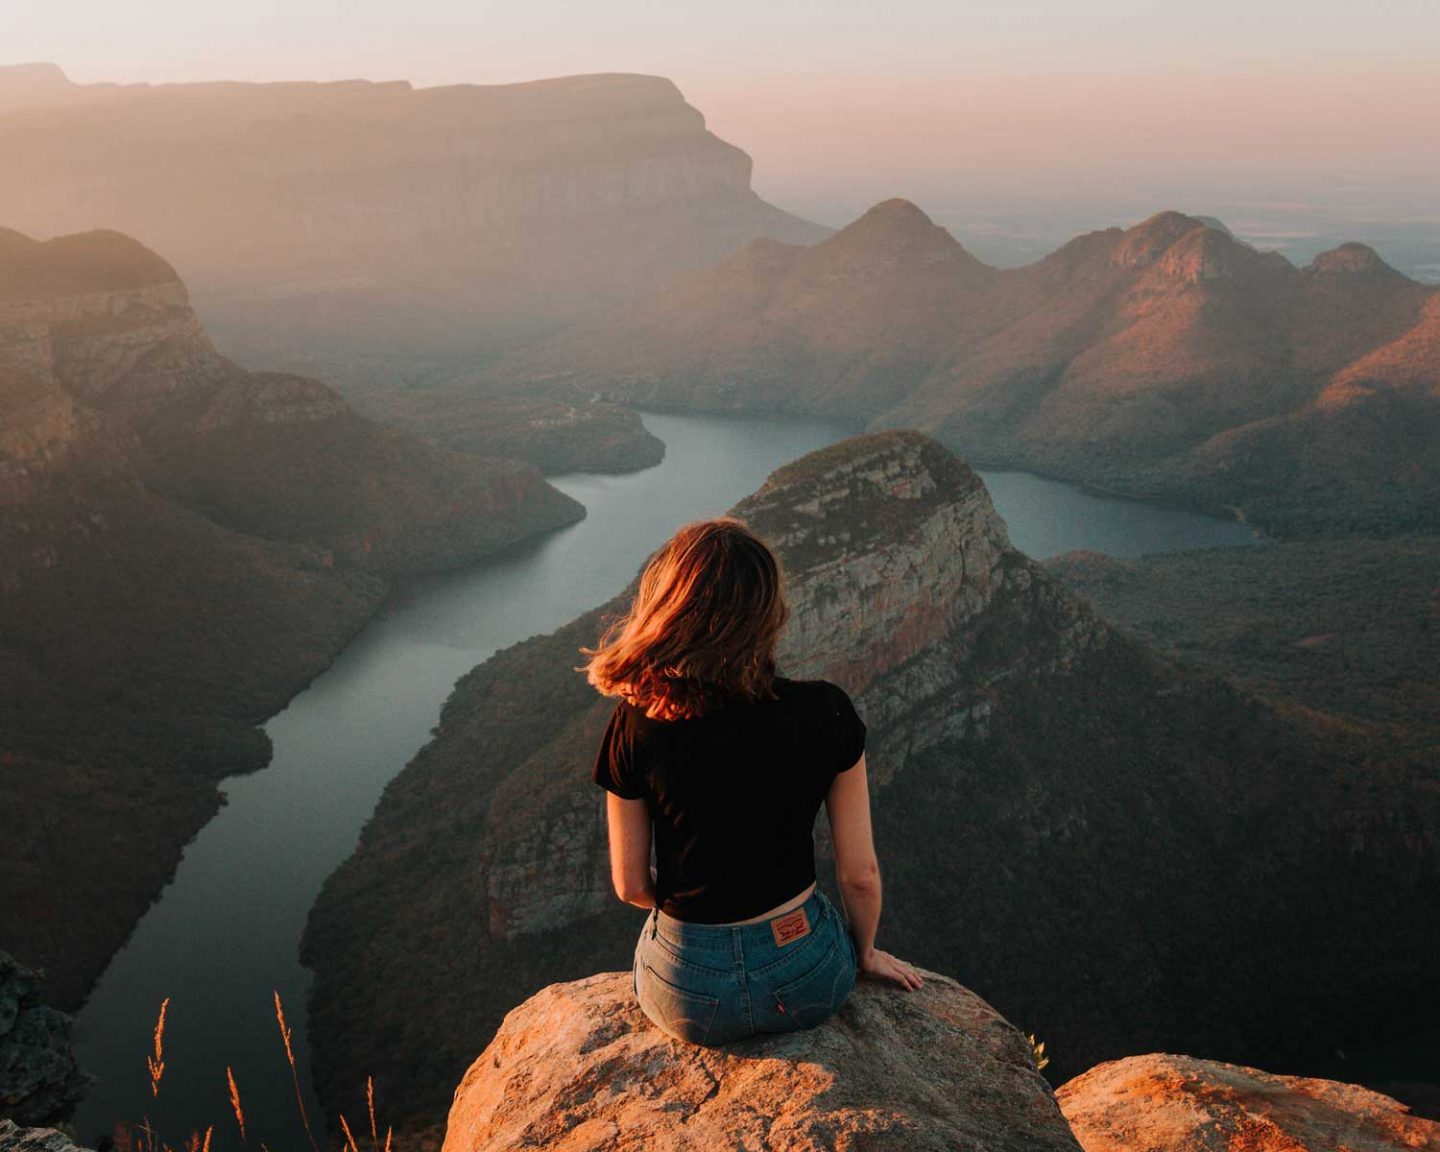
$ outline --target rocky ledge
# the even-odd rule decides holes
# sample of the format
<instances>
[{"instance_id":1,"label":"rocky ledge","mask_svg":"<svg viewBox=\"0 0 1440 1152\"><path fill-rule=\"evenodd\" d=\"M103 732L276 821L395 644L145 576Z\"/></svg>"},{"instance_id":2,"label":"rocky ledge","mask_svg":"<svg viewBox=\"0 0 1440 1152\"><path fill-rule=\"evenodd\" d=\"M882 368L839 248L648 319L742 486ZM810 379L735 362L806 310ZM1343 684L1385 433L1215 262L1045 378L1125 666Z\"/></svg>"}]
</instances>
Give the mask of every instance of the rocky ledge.
<instances>
[{"instance_id":1,"label":"rocky ledge","mask_svg":"<svg viewBox=\"0 0 1440 1152\"><path fill-rule=\"evenodd\" d=\"M1414 1116L1398 1101L1361 1087L1326 1080L1274 1075L1247 1067L1168 1054L1153 1054L1104 1063L1067 1083L1058 1091L1059 1104L1086 1152L1301 1152L1440 1152L1440 1123Z\"/></svg>"},{"instance_id":2,"label":"rocky ledge","mask_svg":"<svg viewBox=\"0 0 1440 1152\"><path fill-rule=\"evenodd\" d=\"M7 1120L0 1120L0 1152L82 1152L70 1137L63 1132L50 1128L25 1128Z\"/></svg>"},{"instance_id":3,"label":"rocky ledge","mask_svg":"<svg viewBox=\"0 0 1440 1152\"><path fill-rule=\"evenodd\" d=\"M836 1017L812 1031L760 1038L723 1049L704 1049L673 1040L649 1022L635 1004L630 973L609 973L547 987L511 1012L487 1049L471 1067L454 1096L443 1152L498 1152L529 1147L568 1152L681 1149L820 1150L1009 1150L1078 1152L1077 1145L1034 1061L1028 1041L981 999L953 981L932 973L918 993L862 981Z\"/></svg>"},{"instance_id":4,"label":"rocky ledge","mask_svg":"<svg viewBox=\"0 0 1440 1152\"><path fill-rule=\"evenodd\" d=\"M39 974L17 963L8 953L0 952L0 1116L26 1124L46 1123L64 1116L82 1096L88 1080L77 1066L70 1043L71 1020L66 1014L38 1002ZM0 1136L0 1148L7 1147Z\"/></svg>"}]
</instances>

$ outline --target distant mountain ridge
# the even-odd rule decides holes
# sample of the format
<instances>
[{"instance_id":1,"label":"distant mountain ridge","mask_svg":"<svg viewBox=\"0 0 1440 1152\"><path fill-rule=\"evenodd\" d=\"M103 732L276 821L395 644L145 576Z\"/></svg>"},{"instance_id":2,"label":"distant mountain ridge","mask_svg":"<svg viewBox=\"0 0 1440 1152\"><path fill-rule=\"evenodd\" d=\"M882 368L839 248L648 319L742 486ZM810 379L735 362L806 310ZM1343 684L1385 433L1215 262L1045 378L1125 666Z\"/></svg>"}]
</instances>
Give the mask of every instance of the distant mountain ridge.
<instances>
[{"instance_id":1,"label":"distant mountain ridge","mask_svg":"<svg viewBox=\"0 0 1440 1152\"><path fill-rule=\"evenodd\" d=\"M392 576L458 564L584 514L527 464L453 454L362 420L322 382L272 373L250 374L217 353L190 306L186 289L167 262L129 237L105 230L42 242L0 229L0 808L14 816L0 840L0 942L25 962L46 967L59 1002L74 1005L164 881L182 846L217 806L216 779L264 763L268 748L256 725L320 671L378 606ZM85 909L86 931L76 932L76 908Z\"/></svg>"},{"instance_id":2,"label":"distant mountain ridge","mask_svg":"<svg viewBox=\"0 0 1440 1152\"><path fill-rule=\"evenodd\" d=\"M827 231L767 204L750 189L751 158L706 130L704 118L666 78L623 74L576 76L509 85L415 88L407 82L74 85L53 65L0 69L0 220L39 236L104 226L131 234L164 253L180 268L223 346L248 361L385 387L433 362L473 359L497 340L544 328L659 286L678 271L711 265L757 237L809 242Z\"/></svg>"},{"instance_id":3,"label":"distant mountain ridge","mask_svg":"<svg viewBox=\"0 0 1440 1152\"><path fill-rule=\"evenodd\" d=\"M812 413L849 419L872 428L916 426L981 464L1033 469L1142 495L1240 511L1257 524L1281 533L1392 532L1431 528L1440 522L1440 290L1408 280L1362 244L1345 244L1302 268L1244 244L1217 223L1166 211L1132 228L1087 233L1026 269L997 270L980 263L912 204L890 200L811 248L759 242L715 269L690 275L666 293L495 364L483 377L483 389L526 394L589 394L658 407Z\"/></svg>"}]
</instances>

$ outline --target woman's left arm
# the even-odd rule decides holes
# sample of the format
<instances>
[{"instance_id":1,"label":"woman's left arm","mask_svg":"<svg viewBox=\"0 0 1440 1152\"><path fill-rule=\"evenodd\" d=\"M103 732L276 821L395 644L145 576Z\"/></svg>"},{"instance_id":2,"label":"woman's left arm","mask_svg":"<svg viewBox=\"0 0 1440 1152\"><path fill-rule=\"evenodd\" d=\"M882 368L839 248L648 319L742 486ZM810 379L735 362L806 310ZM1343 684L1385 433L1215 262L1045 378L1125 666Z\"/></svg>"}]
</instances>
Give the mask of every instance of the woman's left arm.
<instances>
[{"instance_id":1,"label":"woman's left arm","mask_svg":"<svg viewBox=\"0 0 1440 1152\"><path fill-rule=\"evenodd\" d=\"M620 899L629 904L648 909L655 907L654 884L650 866L652 830L648 805L644 799L626 799L607 792L607 822L613 886Z\"/></svg>"}]
</instances>

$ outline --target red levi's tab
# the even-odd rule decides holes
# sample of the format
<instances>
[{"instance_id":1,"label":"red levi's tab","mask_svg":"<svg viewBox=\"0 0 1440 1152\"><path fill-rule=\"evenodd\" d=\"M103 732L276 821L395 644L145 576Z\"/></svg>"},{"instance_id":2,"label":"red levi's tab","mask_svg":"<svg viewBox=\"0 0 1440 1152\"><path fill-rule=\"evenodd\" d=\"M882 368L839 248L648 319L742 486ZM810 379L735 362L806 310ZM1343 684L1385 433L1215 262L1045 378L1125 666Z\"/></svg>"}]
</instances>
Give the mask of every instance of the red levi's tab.
<instances>
[{"instance_id":1,"label":"red levi's tab","mask_svg":"<svg viewBox=\"0 0 1440 1152\"><path fill-rule=\"evenodd\" d=\"M804 907L803 906L769 921L776 946L783 946L808 935L811 931Z\"/></svg>"}]
</instances>

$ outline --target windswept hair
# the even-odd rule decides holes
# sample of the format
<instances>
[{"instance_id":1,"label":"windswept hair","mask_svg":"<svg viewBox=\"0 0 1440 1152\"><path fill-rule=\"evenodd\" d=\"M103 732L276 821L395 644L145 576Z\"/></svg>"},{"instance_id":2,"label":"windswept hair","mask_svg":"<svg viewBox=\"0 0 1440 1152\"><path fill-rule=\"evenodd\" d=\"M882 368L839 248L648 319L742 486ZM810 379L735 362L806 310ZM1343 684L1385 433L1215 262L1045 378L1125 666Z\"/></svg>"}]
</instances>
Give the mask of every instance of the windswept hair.
<instances>
[{"instance_id":1,"label":"windswept hair","mask_svg":"<svg viewBox=\"0 0 1440 1152\"><path fill-rule=\"evenodd\" d=\"M775 647L788 616L781 567L772 549L739 519L719 518L683 526L649 561L642 574L638 592L627 614L612 622L594 649L581 649L589 683L604 695L622 697L654 719L695 718L727 700L774 698Z\"/></svg>"}]
</instances>

